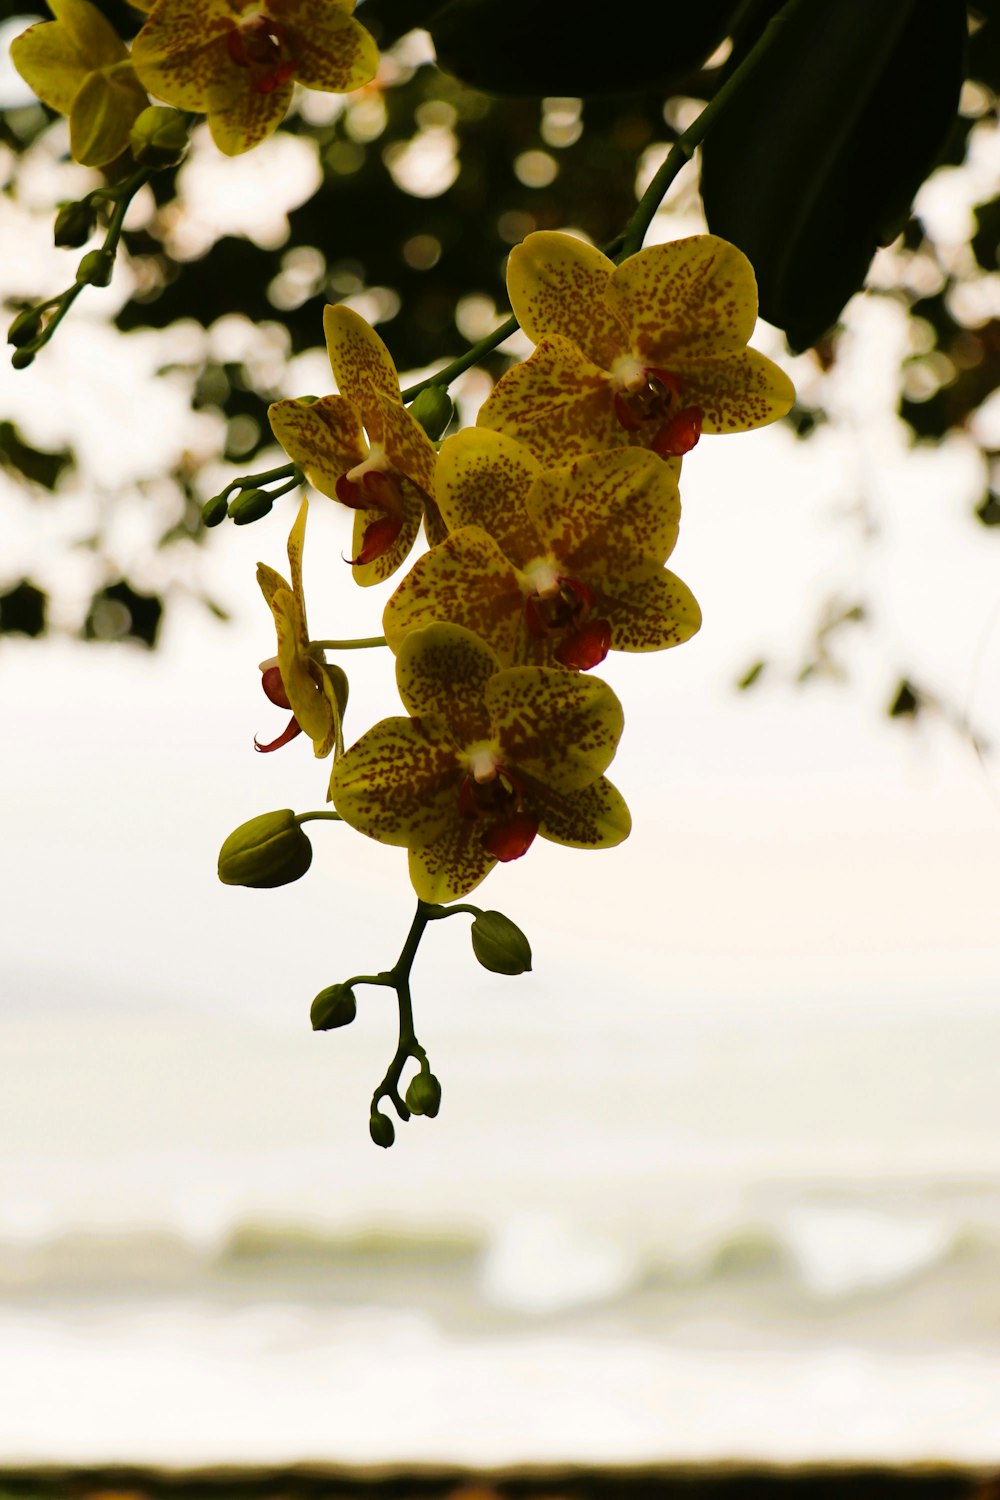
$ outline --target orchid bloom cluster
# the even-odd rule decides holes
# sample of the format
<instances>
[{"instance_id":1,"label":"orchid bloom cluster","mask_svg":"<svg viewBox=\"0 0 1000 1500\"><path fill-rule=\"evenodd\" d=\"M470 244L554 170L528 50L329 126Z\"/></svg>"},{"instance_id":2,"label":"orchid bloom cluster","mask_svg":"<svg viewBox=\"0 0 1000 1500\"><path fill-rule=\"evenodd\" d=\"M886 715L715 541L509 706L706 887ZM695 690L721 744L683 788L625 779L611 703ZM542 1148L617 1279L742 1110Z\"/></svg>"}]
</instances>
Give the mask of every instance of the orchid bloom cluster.
<instances>
[{"instance_id":1,"label":"orchid bloom cluster","mask_svg":"<svg viewBox=\"0 0 1000 1500\"><path fill-rule=\"evenodd\" d=\"M262 564L258 577L277 627L277 656L262 665L264 691L293 716L268 752L305 731L318 757L333 755L326 814L273 814L281 822L259 829L266 880L246 880L247 826L224 848L219 873L237 883L274 884L276 850L286 848L289 880L302 873L302 820L331 815L381 843L405 848L419 911L414 930L458 910L474 913L473 941L479 961L504 973L520 972L531 962L527 941L508 919L462 902L497 865L523 858L538 837L579 849L608 849L628 837L631 815L607 773L625 723L618 697L593 672L611 651L652 652L683 644L700 628L700 609L688 586L666 567L679 533L681 464L703 435L750 430L787 413L794 393L784 372L746 344L756 322L756 283L742 252L711 234L648 247L617 265L583 240L561 232L533 232L509 257L508 286L514 315L537 348L499 380L472 426L436 442L451 413L443 372L406 407L391 355L375 331L345 305L327 307L323 327L338 394L278 401L269 409L272 430L308 486L355 512L352 579L366 589L400 573L422 528L428 545L394 588L381 614L385 642L394 654L403 714L382 720L344 751L342 723L347 679L324 659L328 643L308 637L301 558L308 502L303 500L289 540L290 583ZM411 952L395 970L330 986L313 1003L313 1025L326 1030L353 1019L357 983L392 984L401 998L401 1048L372 1104L371 1132L378 1144L391 1145L394 1127L379 1102L388 1097L400 1115L437 1112L441 1091L412 1032L408 982ZM411 1057L421 1064L403 1100L398 1091L400 1068Z\"/></svg>"},{"instance_id":2,"label":"orchid bloom cluster","mask_svg":"<svg viewBox=\"0 0 1000 1500\"><path fill-rule=\"evenodd\" d=\"M380 843L405 848L418 910L394 968L329 985L312 1002L312 1027L327 1031L354 1020L358 984L390 986L398 999L400 1041L372 1101L369 1132L382 1147L395 1139L386 1099L401 1119L438 1113L442 1091L414 1031L409 979L422 932L433 921L468 912L475 956L488 970L515 975L531 967L529 942L508 918L465 901L497 865L523 858L540 838L581 850L609 849L629 836L630 812L608 775L624 727L623 706L594 671L612 651L651 653L683 644L698 631L702 616L691 590L667 566L679 534L681 468L703 436L748 431L787 414L795 394L784 372L748 345L758 314L754 272L741 250L710 233L638 249L661 193L701 137L697 121L669 156L628 224L617 263L579 237L551 231L532 233L510 254L507 281L513 317L495 336L405 394L390 353L376 331L345 305L327 307L323 326L337 393L275 402L270 426L292 465L233 483L203 509L206 524L253 521L302 484L355 513L349 573L363 589L395 582L382 611L382 635L348 641L312 636L307 618L303 558L309 499L302 500L288 540L288 577L262 562L257 578L275 626L276 654L261 666L263 692L290 717L258 751L272 754L305 735L318 759L331 759L324 811L265 813L234 830L219 854L223 882L260 888L287 884L307 873L313 850L302 825L312 819L339 820ZM353 0L134 0L145 21L129 50L90 0L49 0L54 19L28 28L12 45L12 61L43 102L69 117L71 154L81 163L104 168L129 152L133 174L59 211L56 243L81 247L93 233L99 204L111 207L105 243L82 258L74 286L50 302L20 312L9 332L17 367L29 364L85 284L107 285L130 197L157 167L175 164L187 144L191 114L203 113L217 148L232 156L258 145L284 117L296 86L346 93L372 80L379 62L375 41L353 17ZM347 673L326 655L363 646L390 648L403 712L374 725L347 747ZM448 384L517 325L536 348L500 378L472 426L446 435L454 415ZM421 530L427 546L407 568ZM401 1093L404 1068L419 1066Z\"/></svg>"}]
</instances>

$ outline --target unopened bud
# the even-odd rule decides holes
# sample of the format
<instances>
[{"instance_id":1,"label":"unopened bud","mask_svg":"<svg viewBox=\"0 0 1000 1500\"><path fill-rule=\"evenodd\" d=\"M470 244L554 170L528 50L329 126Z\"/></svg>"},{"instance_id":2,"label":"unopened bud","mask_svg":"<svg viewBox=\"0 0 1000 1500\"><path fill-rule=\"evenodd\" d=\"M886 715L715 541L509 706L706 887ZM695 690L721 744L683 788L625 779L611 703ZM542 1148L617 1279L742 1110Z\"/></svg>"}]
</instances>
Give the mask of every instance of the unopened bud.
<instances>
[{"instance_id":1,"label":"unopened bud","mask_svg":"<svg viewBox=\"0 0 1000 1500\"><path fill-rule=\"evenodd\" d=\"M375 1144L386 1149L392 1146L395 1138L395 1130L392 1122L387 1115L375 1111L370 1118L370 1135Z\"/></svg>"},{"instance_id":2,"label":"unopened bud","mask_svg":"<svg viewBox=\"0 0 1000 1500\"><path fill-rule=\"evenodd\" d=\"M11 358L11 364L14 369L19 370L29 367L33 363L35 356L35 352L29 348L21 348L15 350Z\"/></svg>"},{"instance_id":3,"label":"unopened bud","mask_svg":"<svg viewBox=\"0 0 1000 1500\"><path fill-rule=\"evenodd\" d=\"M60 209L55 219L53 235L55 246L66 248L80 248L92 237L96 226L96 212L87 200L66 203Z\"/></svg>"},{"instance_id":4,"label":"unopened bud","mask_svg":"<svg viewBox=\"0 0 1000 1500\"><path fill-rule=\"evenodd\" d=\"M531 951L529 942L521 930L505 915L496 911L483 911L475 919L471 928L471 939L476 958L482 966L492 972L508 975L517 975L531 970Z\"/></svg>"},{"instance_id":5,"label":"unopened bud","mask_svg":"<svg viewBox=\"0 0 1000 1500\"><path fill-rule=\"evenodd\" d=\"M288 884L302 877L310 867L313 853L311 843L289 808L257 816L239 827L224 841L218 857L218 874L222 883L257 888L271 888Z\"/></svg>"},{"instance_id":6,"label":"unopened bud","mask_svg":"<svg viewBox=\"0 0 1000 1500\"><path fill-rule=\"evenodd\" d=\"M19 349L33 341L41 331L42 325L42 311L38 308L27 308L17 315L13 320L8 329L7 342Z\"/></svg>"},{"instance_id":7,"label":"unopened bud","mask_svg":"<svg viewBox=\"0 0 1000 1500\"><path fill-rule=\"evenodd\" d=\"M413 1114L426 1116L432 1118L438 1114L441 1098L441 1086L436 1076L429 1072L421 1071L414 1076L407 1089L405 1096L405 1102Z\"/></svg>"},{"instance_id":8,"label":"unopened bud","mask_svg":"<svg viewBox=\"0 0 1000 1500\"><path fill-rule=\"evenodd\" d=\"M446 389L441 385L428 386L416 396L409 409L411 414L432 440L438 439L446 430L454 413L454 404Z\"/></svg>"},{"instance_id":9,"label":"unopened bud","mask_svg":"<svg viewBox=\"0 0 1000 1500\"><path fill-rule=\"evenodd\" d=\"M228 504L228 514L237 525L249 524L269 514L273 506L273 497L269 492L259 489L247 489L238 493Z\"/></svg>"},{"instance_id":10,"label":"unopened bud","mask_svg":"<svg viewBox=\"0 0 1000 1500\"><path fill-rule=\"evenodd\" d=\"M129 146L137 164L150 168L163 168L174 165L182 158L189 144L189 129L182 112L163 106L149 106L140 113L132 127L129 138Z\"/></svg>"},{"instance_id":11,"label":"unopened bud","mask_svg":"<svg viewBox=\"0 0 1000 1500\"><path fill-rule=\"evenodd\" d=\"M228 500L226 494L218 494L205 503L202 509L201 516L203 525L208 528L218 526L225 518L228 511Z\"/></svg>"},{"instance_id":12,"label":"unopened bud","mask_svg":"<svg viewBox=\"0 0 1000 1500\"><path fill-rule=\"evenodd\" d=\"M353 991L348 985L336 984L321 991L313 1000L310 1012L312 1030L324 1031L338 1028L353 1022L357 1013L356 999Z\"/></svg>"},{"instance_id":13,"label":"unopened bud","mask_svg":"<svg viewBox=\"0 0 1000 1500\"><path fill-rule=\"evenodd\" d=\"M111 282L114 266L114 255L110 250L96 249L84 256L77 269L76 278L77 283L106 288Z\"/></svg>"}]
</instances>

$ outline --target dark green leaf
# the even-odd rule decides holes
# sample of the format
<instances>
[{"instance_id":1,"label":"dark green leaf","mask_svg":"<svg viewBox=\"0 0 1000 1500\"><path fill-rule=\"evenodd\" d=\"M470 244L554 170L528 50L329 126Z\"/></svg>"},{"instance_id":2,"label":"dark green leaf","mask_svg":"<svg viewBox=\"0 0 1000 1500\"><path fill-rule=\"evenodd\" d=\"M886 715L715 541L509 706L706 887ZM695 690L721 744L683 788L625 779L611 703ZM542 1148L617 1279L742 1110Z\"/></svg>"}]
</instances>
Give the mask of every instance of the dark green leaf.
<instances>
[{"instance_id":1,"label":"dark green leaf","mask_svg":"<svg viewBox=\"0 0 1000 1500\"><path fill-rule=\"evenodd\" d=\"M45 633L47 598L46 593L25 579L0 596L0 632L7 634L17 633L36 638Z\"/></svg>"},{"instance_id":2,"label":"dark green leaf","mask_svg":"<svg viewBox=\"0 0 1000 1500\"><path fill-rule=\"evenodd\" d=\"M0 426L0 466L16 472L50 491L54 489L64 471L74 463L73 451L67 449L50 451L34 448L22 438L16 426L8 421L1 421Z\"/></svg>"}]
</instances>

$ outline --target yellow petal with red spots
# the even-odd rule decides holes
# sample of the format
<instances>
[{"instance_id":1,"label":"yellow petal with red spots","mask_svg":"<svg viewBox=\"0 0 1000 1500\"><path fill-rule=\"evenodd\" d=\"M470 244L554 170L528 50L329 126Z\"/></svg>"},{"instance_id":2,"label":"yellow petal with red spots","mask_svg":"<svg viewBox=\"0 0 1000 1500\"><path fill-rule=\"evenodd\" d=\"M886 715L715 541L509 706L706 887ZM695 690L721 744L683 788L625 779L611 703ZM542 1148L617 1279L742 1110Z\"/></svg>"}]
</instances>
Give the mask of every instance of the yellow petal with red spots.
<instances>
[{"instance_id":1,"label":"yellow petal with red spots","mask_svg":"<svg viewBox=\"0 0 1000 1500\"><path fill-rule=\"evenodd\" d=\"M379 63L379 53L373 36L348 13L354 8L353 1L329 0L317 5L316 0L302 0L296 5L286 1L282 14L287 13L288 25L300 29L306 41L298 55L295 79L306 87L320 91L350 92L366 84L375 76Z\"/></svg>"},{"instance_id":2,"label":"yellow petal with red spots","mask_svg":"<svg viewBox=\"0 0 1000 1500\"><path fill-rule=\"evenodd\" d=\"M303 498L298 511L287 541L287 554L290 566L292 592L300 603L304 638L308 639L305 610L302 569L302 558L308 512L308 498Z\"/></svg>"},{"instance_id":3,"label":"yellow petal with red spots","mask_svg":"<svg viewBox=\"0 0 1000 1500\"><path fill-rule=\"evenodd\" d=\"M454 821L433 843L410 848L408 864L411 882L419 899L431 903L446 903L466 895L481 883L497 862L496 857L488 852L484 846L481 826L475 821L462 819Z\"/></svg>"},{"instance_id":4,"label":"yellow petal with red spots","mask_svg":"<svg viewBox=\"0 0 1000 1500\"><path fill-rule=\"evenodd\" d=\"M290 591L278 590L270 601L277 633L277 659L283 686L292 712L301 729L312 740L316 757L329 755L337 737L339 713L331 684L321 665L304 652L305 626L300 603Z\"/></svg>"},{"instance_id":5,"label":"yellow petal with red spots","mask_svg":"<svg viewBox=\"0 0 1000 1500\"><path fill-rule=\"evenodd\" d=\"M620 425L615 413L613 388L608 374L584 356L571 341L556 336L544 339L528 359L512 368L500 380L478 414L477 427L499 431L521 442L542 465L556 467L585 452L602 450L630 443L633 436Z\"/></svg>"},{"instance_id":6,"label":"yellow petal with red spots","mask_svg":"<svg viewBox=\"0 0 1000 1500\"><path fill-rule=\"evenodd\" d=\"M560 571L594 586L605 578L644 576L650 560L662 565L673 550L679 529L680 503L677 482L680 464L631 448L583 456L566 469L545 472L527 497L527 509L545 546L559 559Z\"/></svg>"},{"instance_id":7,"label":"yellow petal with red spots","mask_svg":"<svg viewBox=\"0 0 1000 1500\"><path fill-rule=\"evenodd\" d=\"M209 87L205 106L210 130L214 143L223 154L232 157L254 148L274 132L286 113L294 91L293 82L287 81L267 91L247 87L244 69L229 70Z\"/></svg>"},{"instance_id":8,"label":"yellow petal with red spots","mask_svg":"<svg viewBox=\"0 0 1000 1500\"><path fill-rule=\"evenodd\" d=\"M327 350L333 372L340 394L362 409L375 392L380 392L399 404L399 382L397 370L387 347L372 327L350 308L339 304L325 306L323 319Z\"/></svg>"},{"instance_id":9,"label":"yellow petal with red spots","mask_svg":"<svg viewBox=\"0 0 1000 1500\"><path fill-rule=\"evenodd\" d=\"M552 334L572 340L597 365L608 370L615 358L629 350L623 325L605 298L615 265L597 249L570 235L542 230L529 236L509 254L507 282L511 305L525 334L535 343Z\"/></svg>"},{"instance_id":10,"label":"yellow petal with red spots","mask_svg":"<svg viewBox=\"0 0 1000 1500\"><path fill-rule=\"evenodd\" d=\"M228 0L160 0L134 40L131 54L133 65L144 86L153 94L178 108L201 112L208 110L212 88L231 79L233 84L249 90L247 71L236 66L229 54L227 43L237 25L237 15Z\"/></svg>"},{"instance_id":11,"label":"yellow petal with red spots","mask_svg":"<svg viewBox=\"0 0 1000 1500\"><path fill-rule=\"evenodd\" d=\"M789 411L795 399L794 387L788 376L772 361L756 350L748 349L726 359L688 362L683 368L684 401L702 408L704 415L703 431L707 434L747 431L773 422Z\"/></svg>"},{"instance_id":12,"label":"yellow petal with red spots","mask_svg":"<svg viewBox=\"0 0 1000 1500\"><path fill-rule=\"evenodd\" d=\"M643 249L616 268L608 289L608 300L626 326L628 346L650 366L673 369L673 360L702 357L717 357L745 348L757 319L757 287L752 267L746 256L732 244L714 235L699 235Z\"/></svg>"},{"instance_id":13,"label":"yellow petal with red spots","mask_svg":"<svg viewBox=\"0 0 1000 1500\"><path fill-rule=\"evenodd\" d=\"M485 693L492 722L492 736L501 746L501 759L546 786L560 792L577 790L598 778L612 761L624 723L623 708L609 686L598 679L554 668L513 667L499 673L486 683Z\"/></svg>"},{"instance_id":14,"label":"yellow petal with red spots","mask_svg":"<svg viewBox=\"0 0 1000 1500\"><path fill-rule=\"evenodd\" d=\"M341 817L359 831L380 842L397 846L426 846L440 837L458 816L458 793L463 773L454 748L443 736L439 721L393 717L377 723L335 763L330 783L331 799Z\"/></svg>"},{"instance_id":15,"label":"yellow petal with red spots","mask_svg":"<svg viewBox=\"0 0 1000 1500\"><path fill-rule=\"evenodd\" d=\"M519 565L538 551L538 537L525 509L526 496L542 471L536 459L514 438L483 428L466 428L445 441L438 456L435 496L443 518L451 531L475 525L491 535L505 555Z\"/></svg>"},{"instance_id":16,"label":"yellow petal with red spots","mask_svg":"<svg viewBox=\"0 0 1000 1500\"><path fill-rule=\"evenodd\" d=\"M380 392L374 396L374 404L380 414L381 440L387 458L393 468L407 477L425 494L431 495L433 491L437 453L431 440L405 407L397 401Z\"/></svg>"},{"instance_id":17,"label":"yellow petal with red spots","mask_svg":"<svg viewBox=\"0 0 1000 1500\"><path fill-rule=\"evenodd\" d=\"M539 835L553 842L575 848L608 848L621 843L631 832L631 817L624 799L614 786L602 776L585 788L560 795L546 789L538 794L537 805L540 816Z\"/></svg>"},{"instance_id":18,"label":"yellow petal with red spots","mask_svg":"<svg viewBox=\"0 0 1000 1500\"><path fill-rule=\"evenodd\" d=\"M486 685L502 665L492 648L467 629L447 623L437 623L406 636L399 649L396 666L397 686L405 707L413 716L438 716L459 749L489 738L490 716L483 697Z\"/></svg>"},{"instance_id":19,"label":"yellow petal with red spots","mask_svg":"<svg viewBox=\"0 0 1000 1500\"><path fill-rule=\"evenodd\" d=\"M408 634L439 621L463 626L488 643L502 663L510 664L522 618L524 599L516 571L492 538L477 527L462 527L415 563L386 606L383 616L383 630L390 648L397 653Z\"/></svg>"},{"instance_id":20,"label":"yellow petal with red spots","mask_svg":"<svg viewBox=\"0 0 1000 1500\"><path fill-rule=\"evenodd\" d=\"M148 99L130 66L124 63L87 75L74 100L70 113L70 148L73 159L83 165L102 166L114 161L128 146L130 131L136 118L148 104Z\"/></svg>"},{"instance_id":21,"label":"yellow petal with red spots","mask_svg":"<svg viewBox=\"0 0 1000 1500\"><path fill-rule=\"evenodd\" d=\"M688 587L673 572L647 564L645 574L627 579L609 579L598 595L593 612L608 620L611 627L611 649L629 652L642 652L666 649L687 642L701 626L701 610Z\"/></svg>"},{"instance_id":22,"label":"yellow petal with red spots","mask_svg":"<svg viewBox=\"0 0 1000 1500\"><path fill-rule=\"evenodd\" d=\"M329 396L314 402L297 399L283 400L270 405L268 416L275 438L289 456L303 471L312 486L331 498L336 498L336 481L363 460L367 453L359 412L349 402L338 396Z\"/></svg>"}]
</instances>

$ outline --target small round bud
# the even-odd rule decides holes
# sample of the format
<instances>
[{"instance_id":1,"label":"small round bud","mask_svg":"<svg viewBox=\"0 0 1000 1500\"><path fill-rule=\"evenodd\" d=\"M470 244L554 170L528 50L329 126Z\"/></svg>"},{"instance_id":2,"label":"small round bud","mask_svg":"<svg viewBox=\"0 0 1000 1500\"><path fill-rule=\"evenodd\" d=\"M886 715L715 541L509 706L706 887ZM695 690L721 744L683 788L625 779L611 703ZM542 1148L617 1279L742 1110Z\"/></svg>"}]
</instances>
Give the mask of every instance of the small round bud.
<instances>
[{"instance_id":1,"label":"small round bud","mask_svg":"<svg viewBox=\"0 0 1000 1500\"><path fill-rule=\"evenodd\" d=\"M273 506L273 496L266 491L258 489L249 489L239 492L228 504L228 514L237 526L249 524L269 514Z\"/></svg>"},{"instance_id":2,"label":"small round bud","mask_svg":"<svg viewBox=\"0 0 1000 1500\"><path fill-rule=\"evenodd\" d=\"M352 989L345 984L336 984L321 991L313 1000L310 1012L312 1030L324 1031L338 1028L350 1024L355 1019L357 1012L356 998Z\"/></svg>"},{"instance_id":3,"label":"small round bud","mask_svg":"<svg viewBox=\"0 0 1000 1500\"><path fill-rule=\"evenodd\" d=\"M201 516L203 525L208 528L216 527L225 519L228 511L228 504L227 497L223 494L218 494L205 503L202 509Z\"/></svg>"},{"instance_id":4,"label":"small round bud","mask_svg":"<svg viewBox=\"0 0 1000 1500\"><path fill-rule=\"evenodd\" d=\"M7 342L19 349L32 342L40 333L42 326L42 311L37 308L27 308L17 315L10 324L7 336Z\"/></svg>"},{"instance_id":5,"label":"small round bud","mask_svg":"<svg viewBox=\"0 0 1000 1500\"><path fill-rule=\"evenodd\" d=\"M311 844L290 808L257 816L239 827L224 841L218 857L218 876L223 883L264 889L289 884L302 877L310 867L313 852Z\"/></svg>"},{"instance_id":6,"label":"small round bud","mask_svg":"<svg viewBox=\"0 0 1000 1500\"><path fill-rule=\"evenodd\" d=\"M409 408L411 414L432 440L438 439L446 430L454 413L454 404L446 389L442 386L429 386L419 393Z\"/></svg>"},{"instance_id":7,"label":"small round bud","mask_svg":"<svg viewBox=\"0 0 1000 1500\"><path fill-rule=\"evenodd\" d=\"M149 106L140 113L132 127L129 138L130 149L137 164L154 169L175 165L185 153L189 143L189 129L182 112L163 106Z\"/></svg>"},{"instance_id":8,"label":"small round bud","mask_svg":"<svg viewBox=\"0 0 1000 1500\"><path fill-rule=\"evenodd\" d=\"M55 219L53 235L55 246L65 248L80 248L89 240L94 233L96 225L96 212L87 200L66 203L60 209Z\"/></svg>"},{"instance_id":9,"label":"small round bud","mask_svg":"<svg viewBox=\"0 0 1000 1500\"><path fill-rule=\"evenodd\" d=\"M414 1076L407 1089L405 1096L405 1102L413 1114L426 1116L432 1118L438 1114L441 1098L441 1086L436 1076L429 1072L421 1071Z\"/></svg>"},{"instance_id":10,"label":"small round bud","mask_svg":"<svg viewBox=\"0 0 1000 1500\"><path fill-rule=\"evenodd\" d=\"M531 951L529 942L521 930L505 915L496 911L483 911L475 919L471 928L471 938L475 956L481 965L492 972L508 975L517 975L531 970Z\"/></svg>"},{"instance_id":11,"label":"small round bud","mask_svg":"<svg viewBox=\"0 0 1000 1500\"><path fill-rule=\"evenodd\" d=\"M103 249L97 249L89 252L82 259L76 273L76 283L106 288L111 282L114 266L114 253Z\"/></svg>"},{"instance_id":12,"label":"small round bud","mask_svg":"<svg viewBox=\"0 0 1000 1500\"><path fill-rule=\"evenodd\" d=\"M375 1144L386 1149L392 1146L395 1138L395 1130L392 1122L387 1115L375 1111L370 1118L370 1135Z\"/></svg>"},{"instance_id":13,"label":"small round bud","mask_svg":"<svg viewBox=\"0 0 1000 1500\"><path fill-rule=\"evenodd\" d=\"M11 358L11 364L14 369L19 370L29 367L33 362L36 354L30 349L24 348L15 350Z\"/></svg>"}]
</instances>

